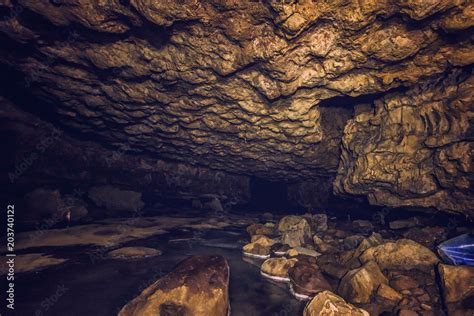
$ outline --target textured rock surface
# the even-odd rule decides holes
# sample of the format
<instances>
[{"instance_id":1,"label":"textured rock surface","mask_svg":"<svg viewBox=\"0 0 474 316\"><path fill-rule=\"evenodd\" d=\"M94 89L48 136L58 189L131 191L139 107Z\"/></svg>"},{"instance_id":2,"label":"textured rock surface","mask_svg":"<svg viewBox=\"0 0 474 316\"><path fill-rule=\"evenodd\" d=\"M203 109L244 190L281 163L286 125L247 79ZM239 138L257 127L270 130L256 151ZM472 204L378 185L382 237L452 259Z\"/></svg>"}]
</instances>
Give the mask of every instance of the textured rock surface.
<instances>
[{"instance_id":1,"label":"textured rock surface","mask_svg":"<svg viewBox=\"0 0 474 316\"><path fill-rule=\"evenodd\" d=\"M473 198L472 189L474 165L473 160L472 121L474 110L474 76L460 73L454 73L446 79L411 90L404 94L392 94L376 102L374 112L370 109L357 114L346 126L343 139L343 152L337 178L335 182L335 190L340 193L359 194L367 195L370 203L395 207L415 207L432 208L455 212L462 212L473 217Z\"/></svg>"},{"instance_id":2,"label":"textured rock surface","mask_svg":"<svg viewBox=\"0 0 474 316\"><path fill-rule=\"evenodd\" d=\"M404 270L417 269L431 271L435 264L439 262L438 257L429 249L409 239L400 239L395 242L389 242L367 249L359 258L363 263L375 260L381 269L395 269Z\"/></svg>"},{"instance_id":3,"label":"textured rock surface","mask_svg":"<svg viewBox=\"0 0 474 316\"><path fill-rule=\"evenodd\" d=\"M3 144L8 155L2 155L1 171L6 176L0 178L2 185L6 188L15 188L18 193L33 186L57 186L65 183L78 190L72 194L74 199L85 198L90 187L97 184L110 184L146 193L154 198L169 199L180 199L186 201L197 199L208 200L210 196L219 198L227 207L244 203L249 199L249 179L244 176L238 176L204 168L198 168L179 163L167 162L155 158L134 155L125 148L118 150L112 150L92 142L75 139L52 125L16 107L6 100L0 97L0 130L7 138ZM39 202L46 207L40 211L53 212L51 204L63 204L63 206L76 206L76 201L68 201L66 194L62 201L51 203L45 201ZM31 203L37 208L38 202Z\"/></svg>"},{"instance_id":4,"label":"textured rock surface","mask_svg":"<svg viewBox=\"0 0 474 316\"><path fill-rule=\"evenodd\" d=\"M438 268L440 275L441 282L443 289L444 299L445 303L461 303L465 300L466 302L471 301L474 297L474 267L464 266L455 266L440 264Z\"/></svg>"},{"instance_id":5,"label":"textured rock surface","mask_svg":"<svg viewBox=\"0 0 474 316\"><path fill-rule=\"evenodd\" d=\"M373 1L221 1L98 1L72 0L58 1L6 0L0 2L0 64L25 77L19 85L30 94L54 106L41 106L42 113L83 136L111 147L117 152L135 153L217 170L310 184L295 184L293 192L303 191L326 178L323 193L319 198L304 196L299 204L317 206L325 201L328 185L336 174L335 192L350 195L367 196L372 204L400 207L409 206L472 214L472 195L469 190L472 182L472 131L468 128L472 110L472 79L436 80L449 69L469 71L474 59L472 46L473 6L472 1L403 1L395 0ZM196 176L196 169L187 166L184 173ZM356 116L350 120L355 103L367 104L356 108ZM370 104L373 99L377 108L373 111ZM342 135L343 147L341 160L340 147Z\"/></svg>"},{"instance_id":6,"label":"textured rock surface","mask_svg":"<svg viewBox=\"0 0 474 316\"><path fill-rule=\"evenodd\" d=\"M122 316L137 315L185 315L208 316L224 316L228 315L229 305L228 295L229 279L229 267L227 262L222 256L195 256L181 262L172 272L157 281L147 288L137 297L122 308L118 315Z\"/></svg>"},{"instance_id":7,"label":"textured rock surface","mask_svg":"<svg viewBox=\"0 0 474 316\"><path fill-rule=\"evenodd\" d=\"M305 307L303 315L306 316L335 316L339 315L350 316L369 316L368 312L345 302L344 299L329 291L324 291L315 296L307 306Z\"/></svg>"}]
</instances>

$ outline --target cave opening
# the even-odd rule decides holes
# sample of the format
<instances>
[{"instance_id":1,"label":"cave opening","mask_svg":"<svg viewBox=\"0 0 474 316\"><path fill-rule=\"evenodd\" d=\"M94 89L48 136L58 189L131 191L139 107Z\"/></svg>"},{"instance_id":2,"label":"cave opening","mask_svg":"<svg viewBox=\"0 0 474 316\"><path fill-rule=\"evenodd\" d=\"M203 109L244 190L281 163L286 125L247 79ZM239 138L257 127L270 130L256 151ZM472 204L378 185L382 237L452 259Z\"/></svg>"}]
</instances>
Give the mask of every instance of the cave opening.
<instances>
[{"instance_id":1,"label":"cave opening","mask_svg":"<svg viewBox=\"0 0 474 316\"><path fill-rule=\"evenodd\" d=\"M30 1L0 0L0 97L1 171L2 229L8 233L0 248L8 263L1 265L1 314L42 315L140 316L149 314L166 316L313 315L473 315L474 259L474 168L473 161L474 74L472 1L391 1L372 5L366 1L114 1Z\"/></svg>"}]
</instances>

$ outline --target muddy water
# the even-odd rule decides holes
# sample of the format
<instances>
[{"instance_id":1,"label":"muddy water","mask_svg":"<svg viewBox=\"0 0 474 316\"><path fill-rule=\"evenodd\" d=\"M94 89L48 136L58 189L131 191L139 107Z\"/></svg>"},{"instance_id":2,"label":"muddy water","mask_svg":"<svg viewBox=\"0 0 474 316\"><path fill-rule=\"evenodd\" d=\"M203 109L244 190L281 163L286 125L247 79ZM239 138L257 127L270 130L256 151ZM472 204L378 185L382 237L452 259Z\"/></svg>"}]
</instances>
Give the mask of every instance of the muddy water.
<instances>
[{"instance_id":1,"label":"muddy water","mask_svg":"<svg viewBox=\"0 0 474 316\"><path fill-rule=\"evenodd\" d=\"M163 255L158 257L132 260L117 260L107 259L103 254L102 249L88 247L46 248L36 249L39 251L70 259L67 263L38 272L17 275L15 282L16 294L16 315L91 315L116 315L120 308L136 296L145 288L161 276L169 272L178 262L191 255L202 254L220 254L228 260L231 269L230 286L231 315L255 316L260 315L270 316L301 315L304 304L293 298L289 292L286 284L278 283L263 278L259 273L258 262L242 257L240 249L246 238L244 229L236 227L223 230L177 230L167 234L127 243L122 246L143 246L157 248L163 251Z\"/></svg>"}]
</instances>

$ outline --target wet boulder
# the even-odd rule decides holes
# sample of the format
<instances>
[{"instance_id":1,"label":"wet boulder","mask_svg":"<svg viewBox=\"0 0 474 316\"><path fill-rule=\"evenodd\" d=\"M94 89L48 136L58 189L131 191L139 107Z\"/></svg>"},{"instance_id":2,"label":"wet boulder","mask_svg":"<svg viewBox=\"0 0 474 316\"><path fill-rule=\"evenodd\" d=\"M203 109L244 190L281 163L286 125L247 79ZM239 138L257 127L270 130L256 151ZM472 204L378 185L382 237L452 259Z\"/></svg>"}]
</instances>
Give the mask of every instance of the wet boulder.
<instances>
[{"instance_id":1,"label":"wet boulder","mask_svg":"<svg viewBox=\"0 0 474 316\"><path fill-rule=\"evenodd\" d=\"M290 268L288 273L290 280L290 290L297 299L304 300L309 299L318 293L327 290L331 291L332 287L322 273L322 272L317 265L315 258L309 257L304 257L299 259L297 263L291 268Z\"/></svg>"},{"instance_id":2,"label":"wet boulder","mask_svg":"<svg viewBox=\"0 0 474 316\"><path fill-rule=\"evenodd\" d=\"M157 249L145 247L122 247L108 252L108 257L116 259L132 259L152 257L156 256L161 255L161 251Z\"/></svg>"},{"instance_id":3,"label":"wet boulder","mask_svg":"<svg viewBox=\"0 0 474 316\"><path fill-rule=\"evenodd\" d=\"M104 185L102 186L96 186L91 188L88 193L89 198L99 207L103 207L110 213L118 215L139 211L143 208L144 204L142 200L142 193L129 190L124 190L114 186L108 185Z\"/></svg>"},{"instance_id":4,"label":"wet boulder","mask_svg":"<svg viewBox=\"0 0 474 316\"><path fill-rule=\"evenodd\" d=\"M270 258L265 260L261 266L261 274L266 277L279 281L284 281L288 282L289 280L288 274L288 270L295 265L298 259L294 258L290 259L282 258Z\"/></svg>"},{"instance_id":5,"label":"wet boulder","mask_svg":"<svg viewBox=\"0 0 474 316\"><path fill-rule=\"evenodd\" d=\"M369 303L372 295L378 288L382 284L388 284L388 281L381 271L378 265L373 261L369 261L360 268L349 271L342 279L338 289L338 293L347 300L353 303Z\"/></svg>"},{"instance_id":6,"label":"wet boulder","mask_svg":"<svg viewBox=\"0 0 474 316\"><path fill-rule=\"evenodd\" d=\"M122 308L118 315L122 316L163 315L227 316L229 312L229 297L228 293L229 283L229 266L226 260L222 256L212 255L207 255L203 256L193 256L183 261L171 272L158 280L146 289L137 297Z\"/></svg>"},{"instance_id":7,"label":"wet boulder","mask_svg":"<svg viewBox=\"0 0 474 316\"><path fill-rule=\"evenodd\" d=\"M329 291L323 291L316 295L306 306L303 313L304 316L338 316L342 315L347 316L369 316L368 312L360 308L358 308L348 303L341 297Z\"/></svg>"},{"instance_id":8,"label":"wet boulder","mask_svg":"<svg viewBox=\"0 0 474 316\"><path fill-rule=\"evenodd\" d=\"M262 236L259 238L254 238L254 241L243 246L243 251L244 255L252 257L261 258L268 258L270 255L271 246L273 246L276 242L276 241L266 236Z\"/></svg>"},{"instance_id":9,"label":"wet boulder","mask_svg":"<svg viewBox=\"0 0 474 316\"><path fill-rule=\"evenodd\" d=\"M291 247L303 246L304 245L311 242L312 238L311 232L311 228L305 218L299 216L289 215L291 216L286 216L281 219L278 225L278 230L282 236L282 243L288 244Z\"/></svg>"},{"instance_id":10,"label":"wet boulder","mask_svg":"<svg viewBox=\"0 0 474 316\"><path fill-rule=\"evenodd\" d=\"M438 269L443 290L443 298L445 303L450 307L462 306L469 302L474 302L474 267L464 266L455 266L443 264L439 264ZM471 303L472 312L474 313L474 307Z\"/></svg>"},{"instance_id":11,"label":"wet boulder","mask_svg":"<svg viewBox=\"0 0 474 316\"><path fill-rule=\"evenodd\" d=\"M417 269L423 271L429 271L440 261L435 254L429 249L421 245L414 241L407 239L401 239L394 242L387 242L378 246L372 247L364 251L364 252L359 258L362 263L374 260L382 269L391 269L406 270Z\"/></svg>"}]
</instances>

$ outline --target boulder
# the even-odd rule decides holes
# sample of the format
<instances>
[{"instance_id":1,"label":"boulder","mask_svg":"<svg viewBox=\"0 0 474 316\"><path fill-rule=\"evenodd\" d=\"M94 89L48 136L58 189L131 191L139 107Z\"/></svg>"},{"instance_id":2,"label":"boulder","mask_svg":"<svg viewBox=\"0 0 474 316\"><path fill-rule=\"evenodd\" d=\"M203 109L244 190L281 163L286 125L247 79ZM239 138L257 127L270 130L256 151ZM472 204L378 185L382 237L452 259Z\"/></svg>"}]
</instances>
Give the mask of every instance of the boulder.
<instances>
[{"instance_id":1,"label":"boulder","mask_svg":"<svg viewBox=\"0 0 474 316\"><path fill-rule=\"evenodd\" d=\"M331 291L332 288L318 267L315 258L305 257L304 259L300 259L289 269L288 274L290 281L290 289L292 293L297 299L304 300L309 299L318 293L327 290Z\"/></svg>"},{"instance_id":2,"label":"boulder","mask_svg":"<svg viewBox=\"0 0 474 316\"><path fill-rule=\"evenodd\" d=\"M455 266L443 264L439 264L438 269L443 290L443 297L446 304L453 303L461 303L464 301L474 302L474 267L466 266Z\"/></svg>"},{"instance_id":3,"label":"boulder","mask_svg":"<svg viewBox=\"0 0 474 316\"><path fill-rule=\"evenodd\" d=\"M118 315L123 316L160 315L185 315L208 316L227 316L229 312L229 297L228 293L229 283L229 267L227 262L222 256L210 255L205 256L193 256L183 261L171 272L158 280L146 289L137 297L122 308Z\"/></svg>"},{"instance_id":4,"label":"boulder","mask_svg":"<svg viewBox=\"0 0 474 316\"><path fill-rule=\"evenodd\" d=\"M424 271L431 270L439 261L436 255L429 249L409 239L401 239L394 242L388 242L378 246L372 247L366 250L359 258L362 263L364 263L372 260L377 262L381 269L390 269L407 270L416 269Z\"/></svg>"},{"instance_id":5,"label":"boulder","mask_svg":"<svg viewBox=\"0 0 474 316\"><path fill-rule=\"evenodd\" d=\"M362 309L356 307L346 302L344 299L329 291L323 291L316 295L306 306L303 313L304 316L369 316L368 312Z\"/></svg>"},{"instance_id":6,"label":"boulder","mask_svg":"<svg viewBox=\"0 0 474 316\"><path fill-rule=\"evenodd\" d=\"M275 234L275 227L273 223L262 224L258 223L256 223L249 225L246 229L246 230L250 236L257 235L264 235L271 236Z\"/></svg>"},{"instance_id":7,"label":"boulder","mask_svg":"<svg viewBox=\"0 0 474 316\"><path fill-rule=\"evenodd\" d=\"M243 246L243 251L244 255L252 257L261 258L267 258L270 256L270 252L271 246L275 244L277 242L276 241L266 236L261 236L261 237L252 242L247 244Z\"/></svg>"},{"instance_id":8,"label":"boulder","mask_svg":"<svg viewBox=\"0 0 474 316\"><path fill-rule=\"evenodd\" d=\"M272 255L277 256L284 256L290 248L288 245L277 242L278 243L276 243L272 245L270 250Z\"/></svg>"},{"instance_id":9,"label":"boulder","mask_svg":"<svg viewBox=\"0 0 474 316\"><path fill-rule=\"evenodd\" d=\"M286 255L290 257L294 257L302 255L314 257L317 257L321 255L322 254L314 250L304 247L295 247L290 249L289 249L286 254Z\"/></svg>"},{"instance_id":10,"label":"boulder","mask_svg":"<svg viewBox=\"0 0 474 316\"><path fill-rule=\"evenodd\" d=\"M282 242L289 245L291 247L295 247L304 245L310 242L312 238L310 225L308 223L303 217L290 215L291 216L286 216L281 219L278 225L278 230L282 235Z\"/></svg>"},{"instance_id":11,"label":"boulder","mask_svg":"<svg viewBox=\"0 0 474 316\"><path fill-rule=\"evenodd\" d=\"M371 296L378 288L382 284L388 284L388 281L383 274L375 261L369 261L360 268L349 271L342 279L338 289L338 293L347 300L354 303L369 303Z\"/></svg>"},{"instance_id":12,"label":"boulder","mask_svg":"<svg viewBox=\"0 0 474 316\"><path fill-rule=\"evenodd\" d=\"M342 254L340 258L342 263L346 264L353 260L358 259L361 254L368 249L375 246L379 245L383 243L383 239L381 235L377 233L373 233L368 237L363 239L355 250L348 251Z\"/></svg>"},{"instance_id":13,"label":"boulder","mask_svg":"<svg viewBox=\"0 0 474 316\"><path fill-rule=\"evenodd\" d=\"M414 289L419 287L420 285L416 280L409 276L403 275L398 275L393 277L390 281L390 285L395 289L399 291L409 290Z\"/></svg>"},{"instance_id":14,"label":"boulder","mask_svg":"<svg viewBox=\"0 0 474 316\"><path fill-rule=\"evenodd\" d=\"M108 256L115 259L131 259L144 258L156 256L161 255L161 251L157 249L145 247L121 247L123 248L116 249L109 252L108 251Z\"/></svg>"},{"instance_id":15,"label":"boulder","mask_svg":"<svg viewBox=\"0 0 474 316\"><path fill-rule=\"evenodd\" d=\"M401 294L389 286L384 283L381 283L377 290L377 296L381 298L386 301L391 302L389 303L395 304L400 301L403 297Z\"/></svg>"},{"instance_id":16,"label":"boulder","mask_svg":"<svg viewBox=\"0 0 474 316\"><path fill-rule=\"evenodd\" d=\"M354 220L352 223L352 229L357 232L367 234L373 231L374 227L372 223L370 221L366 220Z\"/></svg>"},{"instance_id":17,"label":"boulder","mask_svg":"<svg viewBox=\"0 0 474 316\"><path fill-rule=\"evenodd\" d=\"M345 238L343 242L344 248L344 249L349 250L351 250L357 248L364 239L364 236L360 235L353 235Z\"/></svg>"},{"instance_id":18,"label":"boulder","mask_svg":"<svg viewBox=\"0 0 474 316\"><path fill-rule=\"evenodd\" d=\"M288 270L299 260L295 258L290 259L282 258L271 258L266 260L265 260L261 266L260 270L262 275L269 278L279 281L284 281L288 282L289 280L288 274Z\"/></svg>"},{"instance_id":19,"label":"boulder","mask_svg":"<svg viewBox=\"0 0 474 316\"><path fill-rule=\"evenodd\" d=\"M390 222L389 225L390 229L396 230L401 229L409 228L419 226L420 224L420 222L418 218L416 217L412 217L408 219L397 220Z\"/></svg>"},{"instance_id":20,"label":"boulder","mask_svg":"<svg viewBox=\"0 0 474 316\"><path fill-rule=\"evenodd\" d=\"M322 240L319 236L315 235L314 237L313 235L313 241L315 245L316 250L322 253L333 252L337 252L338 250L337 248L330 244Z\"/></svg>"},{"instance_id":21,"label":"boulder","mask_svg":"<svg viewBox=\"0 0 474 316\"><path fill-rule=\"evenodd\" d=\"M122 213L135 212L140 210L143 208L144 204L142 200L142 193L129 190L123 190L117 187L109 185L105 185L103 186L96 186L91 188L88 193L89 198L99 207L104 207L107 211L115 213Z\"/></svg>"},{"instance_id":22,"label":"boulder","mask_svg":"<svg viewBox=\"0 0 474 316\"><path fill-rule=\"evenodd\" d=\"M313 233L319 233L327 231L328 227L328 218L326 214L308 214L308 213L303 215L303 216L307 221L309 223Z\"/></svg>"}]
</instances>

